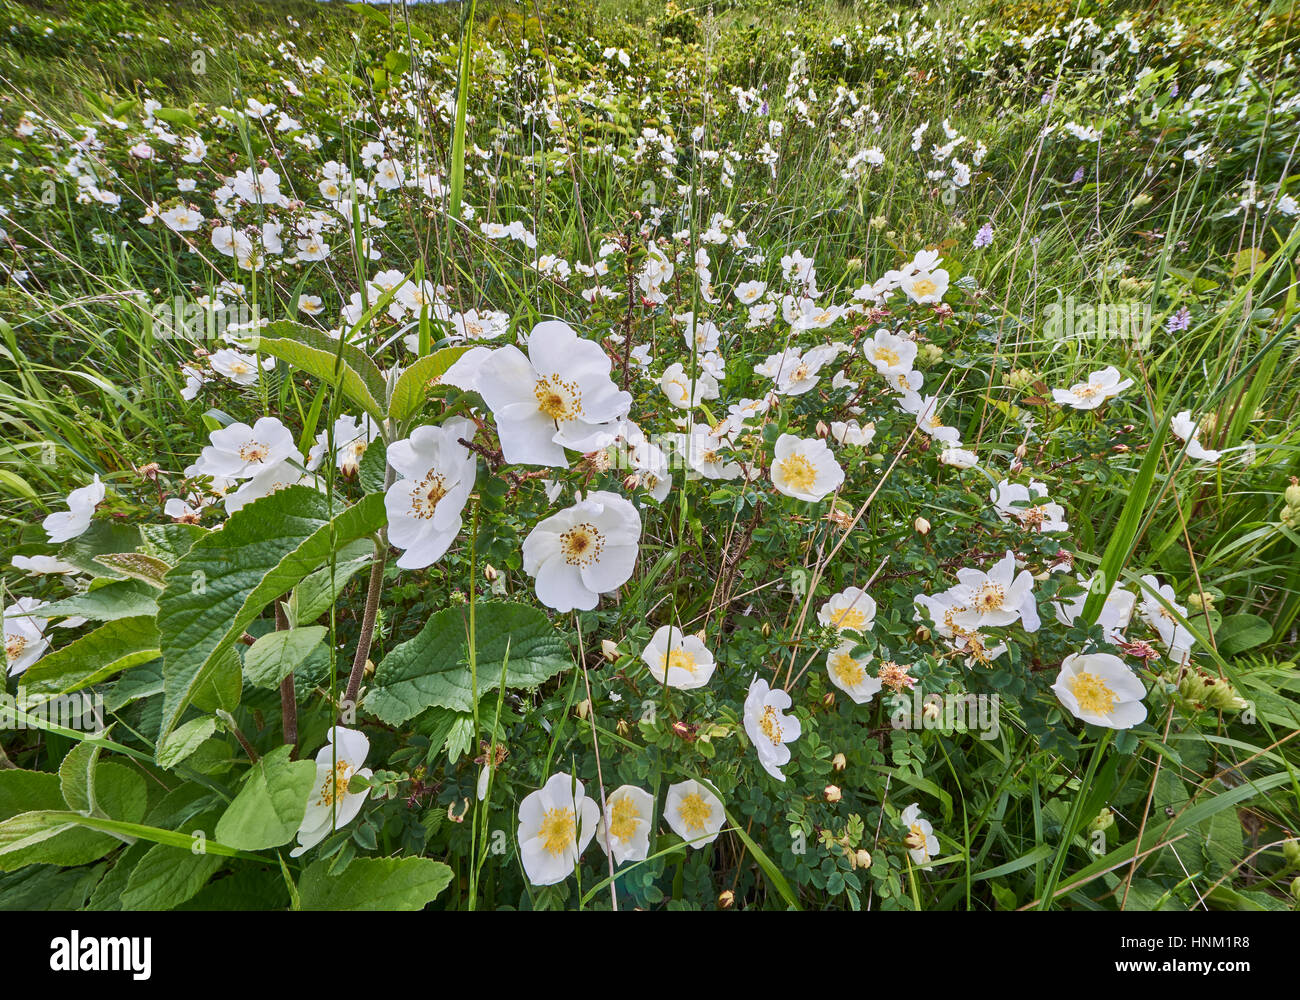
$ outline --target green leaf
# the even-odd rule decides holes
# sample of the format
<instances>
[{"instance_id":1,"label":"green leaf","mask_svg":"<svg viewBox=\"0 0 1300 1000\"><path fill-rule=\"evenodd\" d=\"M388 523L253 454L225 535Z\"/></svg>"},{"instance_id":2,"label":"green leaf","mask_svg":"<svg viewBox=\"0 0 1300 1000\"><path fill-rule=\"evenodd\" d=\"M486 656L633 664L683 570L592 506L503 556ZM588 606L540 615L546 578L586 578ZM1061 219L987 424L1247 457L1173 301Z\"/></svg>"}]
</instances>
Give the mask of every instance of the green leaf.
<instances>
[{"instance_id":1,"label":"green leaf","mask_svg":"<svg viewBox=\"0 0 1300 1000\"><path fill-rule=\"evenodd\" d=\"M217 824L215 832L218 840L238 849L254 851L284 845L294 838L305 814L309 796L315 784L316 766L313 761L290 761L291 747L281 746L262 757L249 773L243 787Z\"/></svg>"},{"instance_id":2,"label":"green leaf","mask_svg":"<svg viewBox=\"0 0 1300 1000\"><path fill-rule=\"evenodd\" d=\"M463 712L472 711L474 687L467 657L468 608L454 607L435 613L418 635L394 648L377 667L374 685L365 700L365 708L390 725L398 725L433 705ZM536 687L573 663L568 643L539 609L520 604L499 602L480 604L476 610L477 656L480 666L477 687L480 696L500 685L500 664L509 656L505 677L507 688Z\"/></svg>"},{"instance_id":3,"label":"green leaf","mask_svg":"<svg viewBox=\"0 0 1300 1000\"><path fill-rule=\"evenodd\" d=\"M60 791L67 807L78 811L90 813L96 812L94 792L94 773L99 761L101 747L85 742L75 745L65 756L59 768Z\"/></svg>"},{"instance_id":4,"label":"green leaf","mask_svg":"<svg viewBox=\"0 0 1300 1000\"><path fill-rule=\"evenodd\" d=\"M331 860L316 861L305 870L299 882L302 910L420 910L442 892L453 878L451 868L430 858L360 858L353 860L340 875L329 875Z\"/></svg>"},{"instance_id":5,"label":"green leaf","mask_svg":"<svg viewBox=\"0 0 1300 1000\"><path fill-rule=\"evenodd\" d=\"M254 345L256 350L276 357L342 391L346 397L377 421L383 422L387 409L381 401L386 397L387 385L384 375L372 359L357 347L332 338L322 331L286 320L269 323L263 328Z\"/></svg>"},{"instance_id":6,"label":"green leaf","mask_svg":"<svg viewBox=\"0 0 1300 1000\"><path fill-rule=\"evenodd\" d=\"M158 589L163 588L163 578L171 565L162 559L142 553L132 552L130 553L109 553L96 556L95 561L126 577L146 583Z\"/></svg>"},{"instance_id":7,"label":"green leaf","mask_svg":"<svg viewBox=\"0 0 1300 1000\"><path fill-rule=\"evenodd\" d=\"M105 867L65 869L40 864L0 878L0 911L31 911L80 910L85 906L102 875Z\"/></svg>"},{"instance_id":8,"label":"green leaf","mask_svg":"<svg viewBox=\"0 0 1300 1000\"><path fill-rule=\"evenodd\" d=\"M193 113L186 109L174 108L157 108L153 113L155 118L175 126L196 128L199 123Z\"/></svg>"},{"instance_id":9,"label":"green leaf","mask_svg":"<svg viewBox=\"0 0 1300 1000\"><path fill-rule=\"evenodd\" d=\"M1273 627L1269 621L1257 615L1244 613L1226 616L1214 634L1219 654L1225 657L1235 656L1271 640Z\"/></svg>"},{"instance_id":10,"label":"green leaf","mask_svg":"<svg viewBox=\"0 0 1300 1000\"><path fill-rule=\"evenodd\" d=\"M1164 442L1173 413L1171 409L1164 416L1151 436L1146 454L1136 476L1128 485L1124 505L1101 560L1098 572L1101 581L1117 581L1121 579L1121 571L1132 553L1161 461ZM1105 602L1108 591L1104 586L1089 591L1080 617L1087 623L1095 624Z\"/></svg>"},{"instance_id":11,"label":"green leaf","mask_svg":"<svg viewBox=\"0 0 1300 1000\"><path fill-rule=\"evenodd\" d=\"M157 590L147 584L133 580L124 580L108 583L89 591L53 603L42 609L42 614L48 617L76 616L98 621L110 621L142 616L152 617L158 612L155 600Z\"/></svg>"},{"instance_id":12,"label":"green leaf","mask_svg":"<svg viewBox=\"0 0 1300 1000\"><path fill-rule=\"evenodd\" d=\"M329 630L323 626L306 626L297 628L271 632L258 639L245 653L243 669L246 681L256 687L276 688L285 677L293 673L321 643Z\"/></svg>"},{"instance_id":13,"label":"green leaf","mask_svg":"<svg viewBox=\"0 0 1300 1000\"><path fill-rule=\"evenodd\" d=\"M98 859L116 846L140 839L190 850L196 842L194 836L137 823L92 816L64 810L46 810L22 813L0 823L0 871L9 871L30 863L47 863L68 866L83 864ZM208 838L203 844L208 854L262 861L259 856L238 850ZM74 834L83 834L94 839L93 843L62 839Z\"/></svg>"},{"instance_id":14,"label":"green leaf","mask_svg":"<svg viewBox=\"0 0 1300 1000\"><path fill-rule=\"evenodd\" d=\"M121 579L120 573L97 561L96 557L104 554L133 552L140 546L142 534L140 526L115 523L110 520L95 521L81 536L66 543L59 550L58 557L99 578L110 578Z\"/></svg>"},{"instance_id":15,"label":"green leaf","mask_svg":"<svg viewBox=\"0 0 1300 1000\"><path fill-rule=\"evenodd\" d=\"M167 585L159 599L158 626L164 663L164 722L160 738L165 738L177 724L202 681L215 670L247 626L269 604L328 561L331 543L341 545L376 531L386 520L382 496L368 497L336 514L331 523L328 498L312 488L295 486L256 501L231 516L221 530L202 537L167 576Z\"/></svg>"},{"instance_id":16,"label":"green leaf","mask_svg":"<svg viewBox=\"0 0 1300 1000\"><path fill-rule=\"evenodd\" d=\"M216 731L216 720L209 715L189 721L176 729L157 747L156 758L159 766L170 769L182 762L196 751L198 747Z\"/></svg>"},{"instance_id":17,"label":"green leaf","mask_svg":"<svg viewBox=\"0 0 1300 1000\"><path fill-rule=\"evenodd\" d=\"M137 770L117 762L101 760L94 770L94 800L96 815L130 823L137 823L143 819L148 807L148 791L145 780Z\"/></svg>"},{"instance_id":18,"label":"green leaf","mask_svg":"<svg viewBox=\"0 0 1300 1000\"><path fill-rule=\"evenodd\" d=\"M1213 815L1203 826L1205 854L1207 861L1206 873L1215 879L1227 875L1238 865L1245 853L1243 830L1239 816L1235 809L1229 809Z\"/></svg>"},{"instance_id":19,"label":"green leaf","mask_svg":"<svg viewBox=\"0 0 1300 1000\"><path fill-rule=\"evenodd\" d=\"M313 621L327 611L334 604L342 590L357 572L369 565L374 555L374 544L366 539L358 539L340 549L333 567L328 565L304 578L294 589L289 600L289 609L293 620L302 625Z\"/></svg>"},{"instance_id":20,"label":"green leaf","mask_svg":"<svg viewBox=\"0 0 1300 1000\"><path fill-rule=\"evenodd\" d=\"M68 694L98 683L124 670L156 659L160 654L158 633L151 614L113 620L42 658L24 674L23 681L29 695Z\"/></svg>"},{"instance_id":21,"label":"green leaf","mask_svg":"<svg viewBox=\"0 0 1300 1000\"><path fill-rule=\"evenodd\" d=\"M384 491L387 469L386 446L382 440L374 439L365 449L358 467L358 478L363 492L368 494Z\"/></svg>"},{"instance_id":22,"label":"green leaf","mask_svg":"<svg viewBox=\"0 0 1300 1000\"><path fill-rule=\"evenodd\" d=\"M213 713L220 711L233 712L240 702L243 684L242 667L238 654L232 647L226 647L218 652L211 665L194 688L191 704L201 711ZM168 734L164 733L160 739L161 743Z\"/></svg>"},{"instance_id":23,"label":"green leaf","mask_svg":"<svg viewBox=\"0 0 1300 1000\"><path fill-rule=\"evenodd\" d=\"M79 825L83 818L77 813L60 810L26 812L0 822L0 871L13 871L31 864L48 864L70 867L86 864L100 859L120 845L121 841L105 834Z\"/></svg>"},{"instance_id":24,"label":"green leaf","mask_svg":"<svg viewBox=\"0 0 1300 1000\"><path fill-rule=\"evenodd\" d=\"M473 345L460 345L442 349L420 358L407 367L397 379L388 402L388 415L392 420L400 422L415 414L425 403L430 385L442 376Z\"/></svg>"},{"instance_id":25,"label":"green leaf","mask_svg":"<svg viewBox=\"0 0 1300 1000\"><path fill-rule=\"evenodd\" d=\"M134 867L121 897L123 910L168 910L192 898L225 863L220 856L159 844L152 847Z\"/></svg>"},{"instance_id":26,"label":"green leaf","mask_svg":"<svg viewBox=\"0 0 1300 1000\"><path fill-rule=\"evenodd\" d=\"M61 809L65 806L59 775L53 773L13 769L0 769L0 822L24 812Z\"/></svg>"},{"instance_id":27,"label":"green leaf","mask_svg":"<svg viewBox=\"0 0 1300 1000\"><path fill-rule=\"evenodd\" d=\"M147 524L138 526L143 543L142 548L144 553L164 562L169 566L174 566L192 546L197 539L209 533L207 529L197 525L181 523Z\"/></svg>"}]
</instances>

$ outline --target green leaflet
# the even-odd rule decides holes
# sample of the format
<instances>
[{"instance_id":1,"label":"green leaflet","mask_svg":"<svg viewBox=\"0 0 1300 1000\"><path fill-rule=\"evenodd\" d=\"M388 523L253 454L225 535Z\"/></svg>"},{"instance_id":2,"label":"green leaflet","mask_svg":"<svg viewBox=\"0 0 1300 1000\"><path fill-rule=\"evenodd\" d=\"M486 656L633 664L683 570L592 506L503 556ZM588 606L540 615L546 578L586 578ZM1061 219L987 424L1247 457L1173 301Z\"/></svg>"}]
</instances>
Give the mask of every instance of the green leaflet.
<instances>
[{"instance_id":1,"label":"green leaflet","mask_svg":"<svg viewBox=\"0 0 1300 1000\"><path fill-rule=\"evenodd\" d=\"M402 421L416 413L428 397L429 382L445 374L454 362L470 349L468 345L445 348L420 358L403 371L397 380L389 401L388 410L390 418L396 421Z\"/></svg>"},{"instance_id":2,"label":"green leaflet","mask_svg":"<svg viewBox=\"0 0 1300 1000\"><path fill-rule=\"evenodd\" d=\"M372 688L365 700L365 708L387 723L397 726L433 705L463 712L472 712L474 688L467 656L468 609L456 607L434 613L418 635L394 648L378 666ZM500 664L508 658L505 681L508 688L537 686L572 664L571 652L563 635L554 629L544 612L525 605L503 602L478 604L476 614L478 663L498 665L478 673L478 696L500 685Z\"/></svg>"},{"instance_id":3,"label":"green leaflet","mask_svg":"<svg viewBox=\"0 0 1300 1000\"><path fill-rule=\"evenodd\" d=\"M250 772L243 787L216 825L215 832L218 840L238 849L257 850L281 846L292 840L302 821L315 780L316 764L309 760L289 760L291 749L288 745L278 747L260 759Z\"/></svg>"},{"instance_id":4,"label":"green leaflet","mask_svg":"<svg viewBox=\"0 0 1300 1000\"><path fill-rule=\"evenodd\" d=\"M129 910L168 910L191 899L226 862L218 855L185 850L169 845L157 844L150 848L130 872L126 886L121 895L122 908Z\"/></svg>"},{"instance_id":5,"label":"green leaflet","mask_svg":"<svg viewBox=\"0 0 1300 1000\"><path fill-rule=\"evenodd\" d=\"M254 686L273 689L286 677L293 673L324 640L328 631L325 626L305 626L297 628L271 632L259 638L245 653L243 669L245 680Z\"/></svg>"},{"instance_id":6,"label":"green leaflet","mask_svg":"<svg viewBox=\"0 0 1300 1000\"><path fill-rule=\"evenodd\" d=\"M441 893L451 881L453 871L447 865L425 858L360 858L353 860L340 875L329 875L331 860L316 861L304 871L298 885L302 910L419 910Z\"/></svg>"},{"instance_id":7,"label":"green leaflet","mask_svg":"<svg viewBox=\"0 0 1300 1000\"><path fill-rule=\"evenodd\" d=\"M310 487L294 486L254 502L230 517L221 531L202 537L167 575L165 588L160 596L157 621L164 664L164 708L160 742L174 729L194 694L254 618L272 602L330 559L331 532L339 546L376 531L386 519L381 495L368 496L349 508L331 511L326 497Z\"/></svg>"},{"instance_id":8,"label":"green leaflet","mask_svg":"<svg viewBox=\"0 0 1300 1000\"><path fill-rule=\"evenodd\" d=\"M321 331L287 320L269 323L256 340L255 350L281 358L296 368L340 389L346 397L377 421L383 421L386 415L386 401L387 386L383 373L369 356L351 344L342 343Z\"/></svg>"},{"instance_id":9,"label":"green leaflet","mask_svg":"<svg viewBox=\"0 0 1300 1000\"><path fill-rule=\"evenodd\" d=\"M157 611L155 596L158 592L156 588L137 580L120 580L53 603L42 610L47 617L77 616L99 621L113 621L131 617L146 616L152 617Z\"/></svg>"},{"instance_id":10,"label":"green leaflet","mask_svg":"<svg viewBox=\"0 0 1300 1000\"><path fill-rule=\"evenodd\" d=\"M74 692L100 682L122 671L157 658L160 654L158 633L152 615L138 615L113 620L42 658L24 674L24 683L29 695L61 694Z\"/></svg>"}]
</instances>

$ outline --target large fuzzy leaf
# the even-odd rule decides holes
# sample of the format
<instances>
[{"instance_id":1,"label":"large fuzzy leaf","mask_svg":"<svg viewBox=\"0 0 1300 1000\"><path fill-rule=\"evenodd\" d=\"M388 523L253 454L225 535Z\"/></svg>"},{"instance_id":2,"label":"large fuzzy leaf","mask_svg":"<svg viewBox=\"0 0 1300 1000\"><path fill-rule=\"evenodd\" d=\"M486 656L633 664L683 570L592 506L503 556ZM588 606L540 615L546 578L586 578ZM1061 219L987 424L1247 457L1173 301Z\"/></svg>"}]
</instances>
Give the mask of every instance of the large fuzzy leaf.
<instances>
[{"instance_id":1,"label":"large fuzzy leaf","mask_svg":"<svg viewBox=\"0 0 1300 1000\"><path fill-rule=\"evenodd\" d=\"M385 517L382 495L369 496L347 509L331 511L326 496L308 487L290 487L252 503L230 517L223 528L200 539L166 576L166 586L159 598L157 622L164 665L164 703L161 741L171 732L202 682L213 672L248 625L269 604L328 561L332 543L340 547L381 527Z\"/></svg>"},{"instance_id":2,"label":"large fuzzy leaf","mask_svg":"<svg viewBox=\"0 0 1300 1000\"><path fill-rule=\"evenodd\" d=\"M418 635L394 648L377 667L374 685L365 700L365 708L390 725L397 725L434 706L465 712L472 711L474 687L468 656L468 608L456 607L435 613ZM501 602L480 604L476 609L477 661L478 665L477 688L480 696L498 686L507 652L506 686L511 688L536 687L573 662L567 642L540 610L521 604Z\"/></svg>"},{"instance_id":3,"label":"large fuzzy leaf","mask_svg":"<svg viewBox=\"0 0 1300 1000\"><path fill-rule=\"evenodd\" d=\"M216 836L220 841L238 849L257 850L280 846L292 840L302 821L315 780L316 764L309 760L290 761L291 747L281 746L262 757L250 772L243 787L216 825Z\"/></svg>"},{"instance_id":4,"label":"large fuzzy leaf","mask_svg":"<svg viewBox=\"0 0 1300 1000\"><path fill-rule=\"evenodd\" d=\"M453 871L446 865L429 858L361 858L353 860L341 874L329 875L331 861L323 860L311 864L302 875L299 886L302 910L419 910L441 893L451 881Z\"/></svg>"},{"instance_id":5,"label":"large fuzzy leaf","mask_svg":"<svg viewBox=\"0 0 1300 1000\"><path fill-rule=\"evenodd\" d=\"M369 356L353 345L339 342L321 331L290 321L272 322L264 327L255 345L257 350L284 360L294 367L340 389L346 397L377 421L383 421L386 415L385 401L387 386L383 373Z\"/></svg>"},{"instance_id":6,"label":"large fuzzy leaf","mask_svg":"<svg viewBox=\"0 0 1300 1000\"><path fill-rule=\"evenodd\" d=\"M470 349L467 345L444 348L413 362L397 379L388 403L388 413L394 421L402 421L416 413L427 398L430 384L447 372L455 361Z\"/></svg>"},{"instance_id":7,"label":"large fuzzy leaf","mask_svg":"<svg viewBox=\"0 0 1300 1000\"><path fill-rule=\"evenodd\" d=\"M29 695L39 695L71 693L100 682L121 671L155 659L160 655L159 636L152 616L134 616L111 621L48 655L29 668L23 679Z\"/></svg>"}]
</instances>

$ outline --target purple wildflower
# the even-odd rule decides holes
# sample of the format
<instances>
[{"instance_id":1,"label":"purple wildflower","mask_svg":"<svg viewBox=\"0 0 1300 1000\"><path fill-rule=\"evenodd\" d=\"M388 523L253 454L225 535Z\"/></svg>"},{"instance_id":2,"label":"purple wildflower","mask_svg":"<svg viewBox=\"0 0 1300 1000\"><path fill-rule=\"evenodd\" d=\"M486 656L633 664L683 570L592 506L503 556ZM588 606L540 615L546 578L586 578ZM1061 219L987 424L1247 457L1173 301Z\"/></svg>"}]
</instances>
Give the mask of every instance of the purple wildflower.
<instances>
[{"instance_id":1,"label":"purple wildflower","mask_svg":"<svg viewBox=\"0 0 1300 1000\"><path fill-rule=\"evenodd\" d=\"M1169 333L1174 333L1187 330L1190 326L1191 315L1188 307L1184 306L1168 319L1165 329Z\"/></svg>"}]
</instances>

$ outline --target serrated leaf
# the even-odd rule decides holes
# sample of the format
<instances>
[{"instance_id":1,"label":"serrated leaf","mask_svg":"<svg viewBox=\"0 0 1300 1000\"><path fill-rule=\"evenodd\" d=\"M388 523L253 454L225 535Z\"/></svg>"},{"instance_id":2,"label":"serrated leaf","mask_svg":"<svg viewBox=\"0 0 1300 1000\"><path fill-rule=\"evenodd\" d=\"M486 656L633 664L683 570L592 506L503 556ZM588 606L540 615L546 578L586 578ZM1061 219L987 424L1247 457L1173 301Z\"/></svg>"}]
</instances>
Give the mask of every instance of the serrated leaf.
<instances>
[{"instance_id":1,"label":"serrated leaf","mask_svg":"<svg viewBox=\"0 0 1300 1000\"><path fill-rule=\"evenodd\" d=\"M216 720L209 715L189 721L176 729L158 745L155 757L159 766L170 769L187 759L206 740L216 731Z\"/></svg>"},{"instance_id":2,"label":"serrated leaf","mask_svg":"<svg viewBox=\"0 0 1300 1000\"><path fill-rule=\"evenodd\" d=\"M157 612L156 596L158 591L146 584L133 580L122 580L109 583L86 592L50 604L41 610L46 617L82 617L97 621L110 621L126 618L144 616L153 617Z\"/></svg>"},{"instance_id":3,"label":"serrated leaf","mask_svg":"<svg viewBox=\"0 0 1300 1000\"><path fill-rule=\"evenodd\" d=\"M439 895L451 881L453 871L446 865L430 859L412 857L408 858L360 858L353 860L341 874L329 875L331 860L316 861L305 870L298 884L302 910L369 910L412 911L421 909Z\"/></svg>"},{"instance_id":4,"label":"serrated leaf","mask_svg":"<svg viewBox=\"0 0 1300 1000\"><path fill-rule=\"evenodd\" d=\"M274 356L340 390L349 399L377 421L383 421L386 415L385 399L387 390L386 378L373 360L357 347L330 337L322 331L287 320L280 320L263 327L254 344L256 350Z\"/></svg>"},{"instance_id":5,"label":"serrated leaf","mask_svg":"<svg viewBox=\"0 0 1300 1000\"><path fill-rule=\"evenodd\" d=\"M253 851L281 846L293 839L305 814L309 796L315 784L316 764L309 760L290 761L291 747L281 746L262 757L247 776L244 786L218 822L215 831L218 840L238 849Z\"/></svg>"},{"instance_id":6,"label":"serrated leaf","mask_svg":"<svg viewBox=\"0 0 1300 1000\"><path fill-rule=\"evenodd\" d=\"M94 773L98 764L101 748L97 745L86 742L77 743L67 754L59 766L59 778L62 797L68 808L87 813L95 812Z\"/></svg>"},{"instance_id":7,"label":"serrated leaf","mask_svg":"<svg viewBox=\"0 0 1300 1000\"><path fill-rule=\"evenodd\" d=\"M202 537L167 576L167 585L159 599L158 625L164 662L164 718L162 739L175 727L198 687L261 611L328 560L331 543L341 545L374 532L386 520L382 496L367 497L351 507L338 511L331 524L328 498L310 487L293 486L256 501L231 516L221 530Z\"/></svg>"},{"instance_id":8,"label":"serrated leaf","mask_svg":"<svg viewBox=\"0 0 1300 1000\"><path fill-rule=\"evenodd\" d=\"M156 659L160 654L158 633L152 615L115 619L42 658L25 673L23 680L29 694L38 695L71 693L98 683L122 671Z\"/></svg>"},{"instance_id":9,"label":"serrated leaf","mask_svg":"<svg viewBox=\"0 0 1300 1000\"><path fill-rule=\"evenodd\" d=\"M386 447L381 439L376 439L367 445L358 467L358 477L363 493L375 493L383 491L387 472Z\"/></svg>"},{"instance_id":10,"label":"serrated leaf","mask_svg":"<svg viewBox=\"0 0 1300 1000\"><path fill-rule=\"evenodd\" d=\"M374 546L369 540L359 539L341 549L332 568L328 565L304 578L294 589L290 597L291 610L295 620L300 624L310 623L328 610L346 585L358 571L369 565L374 555Z\"/></svg>"},{"instance_id":11,"label":"serrated leaf","mask_svg":"<svg viewBox=\"0 0 1300 1000\"><path fill-rule=\"evenodd\" d=\"M140 546L141 532L139 526L116 523L110 520L93 521L90 527L80 536L64 544L59 550L58 557L97 577L121 579L119 574L95 560L97 555L134 551Z\"/></svg>"},{"instance_id":12,"label":"serrated leaf","mask_svg":"<svg viewBox=\"0 0 1300 1000\"><path fill-rule=\"evenodd\" d=\"M166 561L143 553L133 552L129 553L107 553L93 557L96 562L122 575L148 584L158 589L163 588L163 578L170 566Z\"/></svg>"},{"instance_id":13,"label":"serrated leaf","mask_svg":"<svg viewBox=\"0 0 1300 1000\"><path fill-rule=\"evenodd\" d=\"M0 877L0 911L31 911L80 910L87 902L104 872L105 865L88 868L62 869L52 866L43 865L29 867L22 871Z\"/></svg>"},{"instance_id":14,"label":"serrated leaf","mask_svg":"<svg viewBox=\"0 0 1300 1000\"><path fill-rule=\"evenodd\" d=\"M1224 657L1236 656L1269 641L1272 637L1273 627L1271 623L1258 615L1244 613L1225 616L1215 633L1215 639L1219 654Z\"/></svg>"},{"instance_id":15,"label":"serrated leaf","mask_svg":"<svg viewBox=\"0 0 1300 1000\"><path fill-rule=\"evenodd\" d=\"M447 347L420 358L407 367L397 379L388 402L388 415L394 421L403 421L417 412L427 399L430 386L438 381L462 355L468 351L471 345L460 345L453 347Z\"/></svg>"},{"instance_id":16,"label":"serrated leaf","mask_svg":"<svg viewBox=\"0 0 1300 1000\"><path fill-rule=\"evenodd\" d=\"M168 910L192 898L225 863L219 856L179 849L171 846L155 845L144 855L131 872L121 898L123 910Z\"/></svg>"},{"instance_id":17,"label":"serrated leaf","mask_svg":"<svg viewBox=\"0 0 1300 1000\"><path fill-rule=\"evenodd\" d=\"M0 822L24 812L63 809L65 803L61 792L59 775L53 773L13 769L0 769Z\"/></svg>"},{"instance_id":18,"label":"serrated leaf","mask_svg":"<svg viewBox=\"0 0 1300 1000\"><path fill-rule=\"evenodd\" d=\"M161 560L170 566L174 566L198 539L208 534L208 530L198 525L179 523L151 524L140 525L139 529L143 544L141 548L145 554Z\"/></svg>"},{"instance_id":19,"label":"serrated leaf","mask_svg":"<svg viewBox=\"0 0 1300 1000\"><path fill-rule=\"evenodd\" d=\"M305 626L297 628L271 632L258 639L247 651L244 658L244 676L248 683L258 687L275 688L301 664L321 643L328 631L324 626Z\"/></svg>"},{"instance_id":20,"label":"serrated leaf","mask_svg":"<svg viewBox=\"0 0 1300 1000\"><path fill-rule=\"evenodd\" d=\"M467 713L472 710L474 687L467 655L468 608L448 608L433 615L418 635L394 648L378 666L373 686L365 700L365 708L390 725L398 725L433 705ZM553 628L547 616L538 609L522 604L500 602L480 604L476 610L478 695L498 687L502 662L510 652L505 679L507 688L536 687L572 663L571 652L563 636Z\"/></svg>"}]
</instances>

